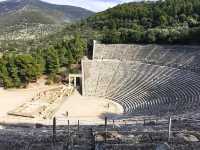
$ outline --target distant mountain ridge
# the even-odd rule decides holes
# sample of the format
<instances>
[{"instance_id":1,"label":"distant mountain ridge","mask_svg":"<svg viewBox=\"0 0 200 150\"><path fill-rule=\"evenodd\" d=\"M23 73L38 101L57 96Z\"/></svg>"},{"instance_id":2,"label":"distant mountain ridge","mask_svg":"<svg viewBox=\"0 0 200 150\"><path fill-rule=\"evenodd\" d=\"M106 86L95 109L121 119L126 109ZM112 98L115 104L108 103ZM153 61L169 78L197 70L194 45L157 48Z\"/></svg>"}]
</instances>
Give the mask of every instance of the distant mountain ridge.
<instances>
[{"instance_id":1,"label":"distant mountain ridge","mask_svg":"<svg viewBox=\"0 0 200 150\"><path fill-rule=\"evenodd\" d=\"M20 24L24 22L29 23L53 24L68 22L71 22L83 19L93 14L93 12L85 9L83 8L71 6L63 5L56 5L45 2L38 0L8 0L6 1L0 2L0 26L12 26L10 25Z\"/></svg>"}]
</instances>

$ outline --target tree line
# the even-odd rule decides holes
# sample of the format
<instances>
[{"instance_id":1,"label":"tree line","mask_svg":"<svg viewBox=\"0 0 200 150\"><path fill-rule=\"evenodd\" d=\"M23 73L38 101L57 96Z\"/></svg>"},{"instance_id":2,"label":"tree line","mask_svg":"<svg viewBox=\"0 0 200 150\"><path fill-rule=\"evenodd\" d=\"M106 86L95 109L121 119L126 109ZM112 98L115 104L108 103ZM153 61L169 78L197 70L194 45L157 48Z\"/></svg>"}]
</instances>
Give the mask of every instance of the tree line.
<instances>
[{"instance_id":1,"label":"tree line","mask_svg":"<svg viewBox=\"0 0 200 150\"><path fill-rule=\"evenodd\" d=\"M104 34L101 39L105 43L171 43L169 44L178 43L199 43L200 41L198 38L200 31L200 0L160 0L155 2L135 2L126 4L118 5L118 6L99 13L94 16L88 18L86 24Z\"/></svg>"},{"instance_id":2,"label":"tree line","mask_svg":"<svg viewBox=\"0 0 200 150\"><path fill-rule=\"evenodd\" d=\"M4 53L0 60L0 84L6 88L21 87L25 87L31 82L35 82L40 76L44 74L48 75L48 79L47 83L56 82L60 79L61 75L65 74L70 72L70 65L75 63L79 63L81 59L84 54L86 47L86 41L82 39L79 35L75 35L75 37L69 40L63 40L59 42L52 43L49 47L42 49L37 49L32 52L24 54L25 53L20 53L13 51L8 52ZM61 68L62 68L69 69L63 73Z\"/></svg>"}]
</instances>

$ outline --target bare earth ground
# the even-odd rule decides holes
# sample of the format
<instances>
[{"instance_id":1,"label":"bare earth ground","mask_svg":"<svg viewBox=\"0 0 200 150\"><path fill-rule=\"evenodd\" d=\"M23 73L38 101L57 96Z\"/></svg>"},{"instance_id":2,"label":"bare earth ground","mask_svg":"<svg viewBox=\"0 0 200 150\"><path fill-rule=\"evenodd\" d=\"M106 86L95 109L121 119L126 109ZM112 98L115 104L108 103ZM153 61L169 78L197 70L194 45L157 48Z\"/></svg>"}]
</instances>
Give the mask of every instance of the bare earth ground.
<instances>
[{"instance_id":1,"label":"bare earth ground","mask_svg":"<svg viewBox=\"0 0 200 150\"><path fill-rule=\"evenodd\" d=\"M64 101L62 105L58 110L55 115L57 118L57 124L65 124L66 126L67 120L70 120L70 124L76 124L78 119L79 121L80 119L80 124L86 124L103 123L105 114L111 114L114 116L123 113L123 109L120 105L116 103L102 98L88 97L82 97L76 90L73 95L69 97L64 97ZM40 79L37 83L30 84L28 88L26 89L12 89L8 90L0 89L0 123L28 123L32 124L37 123L48 124L52 124L52 120L45 120L31 119L22 117L18 117L8 116L7 113L8 112L14 109L18 106L22 104L27 101L30 101L38 92L46 90L55 86L56 87L57 85L50 86L44 85L45 81L44 79ZM67 113L68 111L68 115L67 117Z\"/></svg>"},{"instance_id":2,"label":"bare earth ground","mask_svg":"<svg viewBox=\"0 0 200 150\"><path fill-rule=\"evenodd\" d=\"M22 104L27 101L29 101L41 91L45 91L46 90L58 86L56 85L49 86L45 85L46 80L45 82L44 78L41 78L41 79L36 82L38 83L32 83L25 89L12 89L6 90L2 88L0 88L0 122L9 123L21 123L25 122L28 123L32 123L36 121L30 120L27 118L20 118L12 117L7 115L8 112L11 111Z\"/></svg>"},{"instance_id":3,"label":"bare earth ground","mask_svg":"<svg viewBox=\"0 0 200 150\"><path fill-rule=\"evenodd\" d=\"M71 120L69 121L73 124L77 124L77 120L80 120L80 123L85 124L92 124L96 123L96 124L104 122L105 115L111 115L114 117L123 113L123 109L122 106L114 102L103 98L91 97L87 97L81 96L76 90L73 95L69 97L66 97L66 100L58 111L57 110L56 116L58 119L58 124L60 120L61 125L63 121L64 121L66 125L66 120ZM68 117L67 115L68 112Z\"/></svg>"}]
</instances>

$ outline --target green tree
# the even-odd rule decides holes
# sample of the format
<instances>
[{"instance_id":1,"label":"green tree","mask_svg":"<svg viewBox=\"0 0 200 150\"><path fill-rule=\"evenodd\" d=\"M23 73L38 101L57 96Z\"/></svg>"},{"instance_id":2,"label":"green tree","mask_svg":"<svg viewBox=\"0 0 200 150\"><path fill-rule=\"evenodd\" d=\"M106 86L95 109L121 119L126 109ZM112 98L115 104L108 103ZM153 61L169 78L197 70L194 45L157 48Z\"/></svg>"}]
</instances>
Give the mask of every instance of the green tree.
<instances>
[{"instance_id":1,"label":"green tree","mask_svg":"<svg viewBox=\"0 0 200 150\"><path fill-rule=\"evenodd\" d=\"M9 76L9 73L8 73L5 60L1 59L0 60L0 82L4 87L5 88L9 88L13 87L12 80Z\"/></svg>"},{"instance_id":2,"label":"green tree","mask_svg":"<svg viewBox=\"0 0 200 150\"><path fill-rule=\"evenodd\" d=\"M149 43L154 43L156 40L156 35L154 30L148 30L146 33L146 37L145 35L146 39L146 42Z\"/></svg>"},{"instance_id":3,"label":"green tree","mask_svg":"<svg viewBox=\"0 0 200 150\"><path fill-rule=\"evenodd\" d=\"M83 56L87 45L85 41L82 39L81 38L79 34L75 34L74 40L73 38L69 43L69 48L71 49L73 56L76 61L76 62L80 61Z\"/></svg>"},{"instance_id":4,"label":"green tree","mask_svg":"<svg viewBox=\"0 0 200 150\"><path fill-rule=\"evenodd\" d=\"M137 43L141 41L143 37L143 36L142 32L135 30L129 30L128 34L129 40L127 40L131 43L137 42L135 43Z\"/></svg>"},{"instance_id":5,"label":"green tree","mask_svg":"<svg viewBox=\"0 0 200 150\"><path fill-rule=\"evenodd\" d=\"M67 65L69 66L75 62L75 61L72 54L71 50L68 48L66 50L66 55Z\"/></svg>"},{"instance_id":6,"label":"green tree","mask_svg":"<svg viewBox=\"0 0 200 150\"><path fill-rule=\"evenodd\" d=\"M27 85L29 82L37 80L38 76L42 73L38 71L41 69L38 68L38 64L34 61L34 59L31 55L27 54L25 55L18 55L16 58L16 66L18 67L19 73L18 72L21 82L25 85Z\"/></svg>"},{"instance_id":7,"label":"green tree","mask_svg":"<svg viewBox=\"0 0 200 150\"><path fill-rule=\"evenodd\" d=\"M51 47L47 49L46 56L46 72L49 74L54 74L58 73L60 65L59 61L59 57L57 51L52 47Z\"/></svg>"},{"instance_id":8,"label":"green tree","mask_svg":"<svg viewBox=\"0 0 200 150\"><path fill-rule=\"evenodd\" d=\"M67 51L65 47L63 47L58 49L57 48L59 60L61 66L63 66L67 64L67 56L66 55Z\"/></svg>"},{"instance_id":9,"label":"green tree","mask_svg":"<svg viewBox=\"0 0 200 150\"><path fill-rule=\"evenodd\" d=\"M33 55L32 56L38 68L38 74L39 76L43 74L45 71L45 63L46 63L44 58L45 56L45 50L41 49L37 49Z\"/></svg>"},{"instance_id":10,"label":"green tree","mask_svg":"<svg viewBox=\"0 0 200 150\"><path fill-rule=\"evenodd\" d=\"M18 73L18 69L15 63L15 55L11 55L13 56L10 56L8 60L6 61L8 61L6 67L7 65L7 70L9 74L9 76L12 80L13 86L16 87L20 87L21 83Z\"/></svg>"},{"instance_id":11,"label":"green tree","mask_svg":"<svg viewBox=\"0 0 200 150\"><path fill-rule=\"evenodd\" d=\"M167 17L163 15L159 17L161 27L162 26L163 27L167 25L168 23Z\"/></svg>"}]
</instances>

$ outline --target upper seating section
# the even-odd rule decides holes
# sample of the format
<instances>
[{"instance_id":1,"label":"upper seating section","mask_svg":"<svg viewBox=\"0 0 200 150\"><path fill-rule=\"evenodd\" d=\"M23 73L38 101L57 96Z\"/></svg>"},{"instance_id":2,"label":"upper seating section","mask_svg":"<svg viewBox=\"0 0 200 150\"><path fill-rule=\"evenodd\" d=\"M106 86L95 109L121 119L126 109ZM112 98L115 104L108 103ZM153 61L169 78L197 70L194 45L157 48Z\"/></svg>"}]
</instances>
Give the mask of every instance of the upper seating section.
<instances>
[{"instance_id":1,"label":"upper seating section","mask_svg":"<svg viewBox=\"0 0 200 150\"><path fill-rule=\"evenodd\" d=\"M84 76L84 83L83 85L84 95L89 96L93 96L104 97L117 102L123 106L125 114L154 115L163 115L169 112L172 113L181 113L186 111L195 110L199 109L200 105L200 77L195 73L189 71L163 66L149 64L138 62L129 61L109 60L88 60L82 61Z\"/></svg>"},{"instance_id":2,"label":"upper seating section","mask_svg":"<svg viewBox=\"0 0 200 150\"><path fill-rule=\"evenodd\" d=\"M167 45L141 45L133 44L134 45L127 44L102 44L94 43L93 59L112 59L130 61L139 61L145 63L154 64L164 66L172 67L176 68L189 70L198 73L200 73L200 48L199 46L195 46Z\"/></svg>"}]
</instances>

